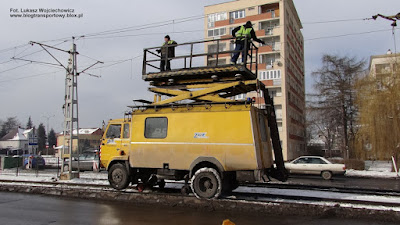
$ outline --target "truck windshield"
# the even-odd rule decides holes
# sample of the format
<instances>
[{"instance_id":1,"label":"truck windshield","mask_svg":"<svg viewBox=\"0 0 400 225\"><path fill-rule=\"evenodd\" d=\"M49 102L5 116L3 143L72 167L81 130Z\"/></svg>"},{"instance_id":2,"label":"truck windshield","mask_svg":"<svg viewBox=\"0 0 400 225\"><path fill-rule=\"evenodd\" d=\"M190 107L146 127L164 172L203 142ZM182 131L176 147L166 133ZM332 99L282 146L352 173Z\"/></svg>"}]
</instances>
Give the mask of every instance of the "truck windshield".
<instances>
[{"instance_id":1,"label":"truck windshield","mask_svg":"<svg viewBox=\"0 0 400 225\"><path fill-rule=\"evenodd\" d=\"M120 138L121 136L121 124L110 124L106 134L106 138Z\"/></svg>"}]
</instances>

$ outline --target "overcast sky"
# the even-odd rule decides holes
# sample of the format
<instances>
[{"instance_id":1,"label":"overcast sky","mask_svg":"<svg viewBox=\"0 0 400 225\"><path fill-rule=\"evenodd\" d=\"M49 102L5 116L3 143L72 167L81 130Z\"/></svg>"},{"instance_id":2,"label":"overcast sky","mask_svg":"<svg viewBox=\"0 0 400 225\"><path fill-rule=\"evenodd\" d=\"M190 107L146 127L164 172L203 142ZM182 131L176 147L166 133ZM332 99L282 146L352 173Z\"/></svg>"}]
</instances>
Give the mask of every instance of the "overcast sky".
<instances>
[{"instance_id":1,"label":"overcast sky","mask_svg":"<svg viewBox=\"0 0 400 225\"><path fill-rule=\"evenodd\" d=\"M55 62L46 52L27 55L41 49L36 45L32 46L28 45L8 51L3 50L26 44L30 41L45 41L100 32L119 28L132 27L190 17L203 15L203 6L226 1L218 0L214 1L208 0L197 1L191 0L143 1L119 0L115 1L93 0L80 1L58 0L1 0L0 5L0 25L2 29L0 37L0 119L4 121L7 117L16 116L24 126L31 115L35 126L42 122L46 125L46 116L54 116L50 121L50 126L57 131L62 131L63 118L62 107L64 103L64 86L65 72L56 67L26 63L21 61L6 62L13 56L39 61ZM101 79L85 75L79 76L79 99L80 127L100 127L103 120L122 117L127 105L132 105L132 99L152 99L152 95L147 92L148 84L141 80L141 57L112 66L116 61L129 59L142 55L143 48L158 46L162 43L164 34L168 34L179 43L203 39L203 20L199 19L177 24L116 34L117 36L132 35L128 37L108 38L101 36L81 38L77 41L78 52L82 55L78 57L78 67L82 69L94 62L86 56L105 62L104 68L90 70L92 74L101 75ZM294 0L298 12L303 24L303 33L305 41L306 93L312 89L311 72L319 67L321 55L325 53L353 56L368 60L370 55L384 54L389 48L394 50L394 43L390 26L390 22L380 19L376 21L363 19L379 13L390 15L397 14L400 10L400 0L373 1L369 0ZM10 8L16 9L63 8L75 9L75 14L83 14L83 18L10 18ZM68 58L67 53L52 52L65 64ZM65 42L56 47L69 50L72 42ZM371 32L372 33L337 37L332 36ZM45 42L50 45L59 44L60 41ZM338 20L347 20L341 22L325 23ZM396 32L397 40L400 40L400 33ZM400 49L400 42L396 42Z\"/></svg>"}]
</instances>

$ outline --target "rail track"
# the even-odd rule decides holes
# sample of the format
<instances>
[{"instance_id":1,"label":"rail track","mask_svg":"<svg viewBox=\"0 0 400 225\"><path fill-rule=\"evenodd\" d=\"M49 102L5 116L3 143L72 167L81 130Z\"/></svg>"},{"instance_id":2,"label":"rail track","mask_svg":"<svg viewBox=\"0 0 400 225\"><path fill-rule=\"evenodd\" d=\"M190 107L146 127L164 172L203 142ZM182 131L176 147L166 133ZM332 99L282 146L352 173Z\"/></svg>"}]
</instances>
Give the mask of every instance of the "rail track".
<instances>
[{"instance_id":1,"label":"rail track","mask_svg":"<svg viewBox=\"0 0 400 225\"><path fill-rule=\"evenodd\" d=\"M399 192L386 192L383 190L368 190L345 188L334 188L318 187L314 186L310 187L304 185L268 184L247 184L236 190L229 195L222 196L221 199L237 200L256 202L300 202L312 204L330 203L359 205L378 206L395 207L400 209ZM112 193L134 193L139 194L140 192L133 186L121 191L115 190L108 185L88 183L74 183L35 181L13 181L0 179L0 186L7 185L15 186L40 187L61 190L75 190L79 189L87 192L92 191ZM161 189L156 187L151 189L144 190L142 194L151 195L170 195L181 196L180 188L183 184L179 182L168 183L166 188ZM327 197L319 196L309 196L290 194L293 190L305 190L311 192L328 192ZM355 194L353 198L349 197L345 198L337 198L329 195L330 192L335 193ZM262 193L266 190L272 190L279 190L279 193L286 192L289 194L280 194ZM361 200L356 197L361 195L366 196L366 199ZM383 200L384 198L394 200L388 202ZM372 199L368 199L368 196L376 196ZM196 198L191 193L188 197ZM250 192L246 192L249 188L254 190ZM382 201L376 199L382 198Z\"/></svg>"}]
</instances>

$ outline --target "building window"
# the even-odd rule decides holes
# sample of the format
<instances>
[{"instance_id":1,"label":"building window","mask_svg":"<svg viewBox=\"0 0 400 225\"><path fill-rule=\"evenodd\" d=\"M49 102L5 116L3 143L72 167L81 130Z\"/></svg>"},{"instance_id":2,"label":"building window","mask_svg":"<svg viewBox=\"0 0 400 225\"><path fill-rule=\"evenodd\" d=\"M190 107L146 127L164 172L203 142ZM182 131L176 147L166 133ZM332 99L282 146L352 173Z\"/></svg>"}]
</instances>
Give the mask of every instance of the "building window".
<instances>
[{"instance_id":1,"label":"building window","mask_svg":"<svg viewBox=\"0 0 400 225\"><path fill-rule=\"evenodd\" d=\"M275 10L273 9L269 9L265 12L270 13L271 13L271 18L275 18L276 17L275 12Z\"/></svg>"},{"instance_id":2,"label":"building window","mask_svg":"<svg viewBox=\"0 0 400 225\"><path fill-rule=\"evenodd\" d=\"M270 70L266 71L260 71L260 80L277 80L281 79L281 70Z\"/></svg>"},{"instance_id":3,"label":"building window","mask_svg":"<svg viewBox=\"0 0 400 225\"><path fill-rule=\"evenodd\" d=\"M159 139L167 138L166 137L167 135L168 119L164 117L159 117L161 118L146 118L145 123L145 134L144 134L146 138Z\"/></svg>"},{"instance_id":4,"label":"building window","mask_svg":"<svg viewBox=\"0 0 400 225\"><path fill-rule=\"evenodd\" d=\"M216 53L217 51L217 44L212 44L208 45L208 53ZM217 52L221 52L226 50L226 43L220 43L219 46L219 51Z\"/></svg>"},{"instance_id":5,"label":"building window","mask_svg":"<svg viewBox=\"0 0 400 225\"><path fill-rule=\"evenodd\" d=\"M208 30L208 37L212 37L225 35L226 33L226 29L225 27L223 28L219 28Z\"/></svg>"},{"instance_id":6,"label":"building window","mask_svg":"<svg viewBox=\"0 0 400 225\"><path fill-rule=\"evenodd\" d=\"M240 10L236 11L230 12L230 23L235 23L233 22L237 19L244 18L245 16L245 10Z\"/></svg>"},{"instance_id":7,"label":"building window","mask_svg":"<svg viewBox=\"0 0 400 225\"><path fill-rule=\"evenodd\" d=\"M391 68L390 64L376 64L375 66L376 70L376 74L387 74L391 72Z\"/></svg>"},{"instance_id":8,"label":"building window","mask_svg":"<svg viewBox=\"0 0 400 225\"><path fill-rule=\"evenodd\" d=\"M227 20L227 13L225 12L221 12L223 13L219 13L209 14L208 17L208 28L212 28L215 27L215 22L218 21Z\"/></svg>"}]
</instances>

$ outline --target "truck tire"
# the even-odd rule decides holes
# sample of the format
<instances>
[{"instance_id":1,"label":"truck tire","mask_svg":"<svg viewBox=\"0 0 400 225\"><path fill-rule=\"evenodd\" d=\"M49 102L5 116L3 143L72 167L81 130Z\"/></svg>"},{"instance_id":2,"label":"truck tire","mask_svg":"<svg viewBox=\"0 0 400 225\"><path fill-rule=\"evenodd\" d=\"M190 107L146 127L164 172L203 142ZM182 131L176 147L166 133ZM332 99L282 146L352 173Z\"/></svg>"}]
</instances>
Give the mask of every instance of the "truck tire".
<instances>
[{"instance_id":1,"label":"truck tire","mask_svg":"<svg viewBox=\"0 0 400 225\"><path fill-rule=\"evenodd\" d=\"M197 170L191 180L191 188L195 196L200 199L214 199L219 197L222 191L222 183L220 174L214 169L212 168L202 168L198 170Z\"/></svg>"},{"instance_id":2,"label":"truck tire","mask_svg":"<svg viewBox=\"0 0 400 225\"><path fill-rule=\"evenodd\" d=\"M116 189L119 190L126 189L124 188L128 187L130 181L129 177L128 172L125 166L119 163L115 163L117 164L112 165L108 172L108 179L111 186Z\"/></svg>"},{"instance_id":3,"label":"truck tire","mask_svg":"<svg viewBox=\"0 0 400 225\"><path fill-rule=\"evenodd\" d=\"M332 177L332 172L328 171L323 171L321 174L321 175L324 180L330 180Z\"/></svg>"}]
</instances>

